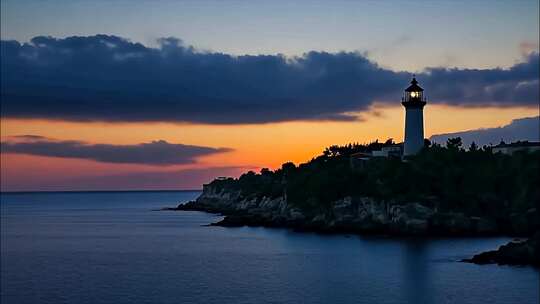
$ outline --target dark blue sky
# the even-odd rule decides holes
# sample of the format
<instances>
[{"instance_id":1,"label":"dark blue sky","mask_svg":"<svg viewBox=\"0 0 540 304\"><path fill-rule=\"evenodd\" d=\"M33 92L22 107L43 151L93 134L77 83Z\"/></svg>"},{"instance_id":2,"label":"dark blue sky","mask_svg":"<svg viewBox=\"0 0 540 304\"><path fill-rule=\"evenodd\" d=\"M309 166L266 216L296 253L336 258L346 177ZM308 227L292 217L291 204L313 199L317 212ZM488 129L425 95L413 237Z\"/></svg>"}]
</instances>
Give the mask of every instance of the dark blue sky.
<instances>
[{"instance_id":1,"label":"dark blue sky","mask_svg":"<svg viewBox=\"0 0 540 304\"><path fill-rule=\"evenodd\" d=\"M27 41L35 36L46 35L61 37L75 35L114 34L154 47L158 37L181 37L186 43L205 49L233 54L273 54L298 55L310 51L354 51L367 52L370 58L389 69L415 71L428 66L452 66L476 68L508 67L520 61L523 50L538 49L538 0L493 1L489 0L451 0L327 1L243 1L191 0L179 1L117 0L113 1L103 0L86 1L80 0L1 0L1 38Z\"/></svg>"}]
</instances>

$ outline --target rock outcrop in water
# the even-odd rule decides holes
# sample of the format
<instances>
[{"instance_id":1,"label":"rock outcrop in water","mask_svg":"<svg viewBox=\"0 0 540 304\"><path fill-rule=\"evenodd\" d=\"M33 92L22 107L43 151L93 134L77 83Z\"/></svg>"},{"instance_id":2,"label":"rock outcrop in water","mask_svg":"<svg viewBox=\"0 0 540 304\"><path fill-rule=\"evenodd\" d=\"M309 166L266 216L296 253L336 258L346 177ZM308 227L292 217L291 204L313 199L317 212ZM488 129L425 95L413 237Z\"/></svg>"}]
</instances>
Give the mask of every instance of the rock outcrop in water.
<instances>
[{"instance_id":1,"label":"rock outcrop in water","mask_svg":"<svg viewBox=\"0 0 540 304\"><path fill-rule=\"evenodd\" d=\"M526 241L516 242L509 242L508 244L500 246L497 250L489 251L478 254L469 259L462 260L464 262L468 262L478 264L488 264L511 265L533 265L540 268L540 231L531 238Z\"/></svg>"},{"instance_id":2,"label":"rock outcrop in water","mask_svg":"<svg viewBox=\"0 0 540 304\"><path fill-rule=\"evenodd\" d=\"M212 225L231 227L244 226L282 227L321 232L340 232L370 234L412 235L446 235L450 236L493 235L507 234L514 235L526 235L538 227L538 215L536 209L530 209L527 215L509 217L508 221L483 217L468 216L459 212L442 212L432 207L416 202L401 204L391 201L380 201L367 197L348 197L332 202L329 208L305 211L288 203L284 196L273 198L253 196L244 197L240 191L232 191L225 189L220 189L206 184L202 193L195 201L180 205L173 210L184 210L201 211L224 214L225 218L221 221ZM515 218L515 222L510 221Z\"/></svg>"}]
</instances>

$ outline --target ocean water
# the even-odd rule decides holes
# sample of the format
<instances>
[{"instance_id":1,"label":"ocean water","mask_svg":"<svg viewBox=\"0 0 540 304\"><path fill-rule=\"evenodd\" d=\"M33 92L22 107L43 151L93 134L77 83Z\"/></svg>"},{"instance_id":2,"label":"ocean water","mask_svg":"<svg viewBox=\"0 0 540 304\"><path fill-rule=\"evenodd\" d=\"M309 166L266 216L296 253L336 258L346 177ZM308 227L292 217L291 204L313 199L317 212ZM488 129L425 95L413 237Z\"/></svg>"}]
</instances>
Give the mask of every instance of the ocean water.
<instances>
[{"instance_id":1,"label":"ocean water","mask_svg":"<svg viewBox=\"0 0 540 304\"><path fill-rule=\"evenodd\" d=\"M202 225L219 220L219 216L196 212L151 211L158 208L195 198L199 192L110 192L106 193L53 193L1 194L1 304L47 303L340 303L539 303L539 271L532 268L490 265L479 266L456 261L478 252L493 249L506 242L508 238L431 239L402 239L345 235L319 235L311 233L298 233L283 229L206 227Z\"/></svg>"}]
</instances>

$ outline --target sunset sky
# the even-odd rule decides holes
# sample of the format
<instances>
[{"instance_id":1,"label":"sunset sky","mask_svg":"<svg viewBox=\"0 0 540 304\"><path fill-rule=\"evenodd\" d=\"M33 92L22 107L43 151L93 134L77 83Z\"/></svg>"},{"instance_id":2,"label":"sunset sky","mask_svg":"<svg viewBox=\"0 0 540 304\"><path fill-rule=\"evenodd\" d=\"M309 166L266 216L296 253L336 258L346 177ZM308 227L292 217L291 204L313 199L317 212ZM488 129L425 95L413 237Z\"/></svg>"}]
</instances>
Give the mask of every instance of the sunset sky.
<instances>
[{"instance_id":1,"label":"sunset sky","mask_svg":"<svg viewBox=\"0 0 540 304\"><path fill-rule=\"evenodd\" d=\"M427 92L428 103L424 112L426 137L442 134L481 129L477 140L485 144L518 139L538 140L539 90L539 5L537 0L494 1L162 1L2 0L1 5L1 191L83 190L197 189L217 176L237 176L245 171L279 167L285 161L306 162L329 145L392 139L399 142L403 139L404 111L399 100L413 73Z\"/></svg>"}]
</instances>

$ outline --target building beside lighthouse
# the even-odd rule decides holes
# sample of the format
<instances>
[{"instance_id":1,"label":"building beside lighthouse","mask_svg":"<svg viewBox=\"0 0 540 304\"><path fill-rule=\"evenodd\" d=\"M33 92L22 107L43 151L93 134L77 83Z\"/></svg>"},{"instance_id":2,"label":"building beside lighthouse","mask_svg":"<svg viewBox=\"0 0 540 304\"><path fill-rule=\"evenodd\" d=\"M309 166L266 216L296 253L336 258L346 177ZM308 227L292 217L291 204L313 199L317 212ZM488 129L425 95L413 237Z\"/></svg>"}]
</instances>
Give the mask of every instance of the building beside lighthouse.
<instances>
[{"instance_id":1,"label":"building beside lighthouse","mask_svg":"<svg viewBox=\"0 0 540 304\"><path fill-rule=\"evenodd\" d=\"M413 155L419 152L424 146L424 132L423 113L423 109L426 104L426 100L423 93L424 90L418 85L418 81L413 77L411 84L406 90L402 99L402 104L405 108L405 132L403 148L403 155L406 156Z\"/></svg>"}]
</instances>

